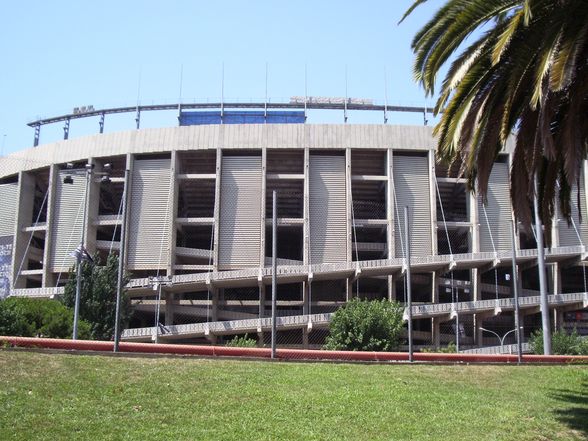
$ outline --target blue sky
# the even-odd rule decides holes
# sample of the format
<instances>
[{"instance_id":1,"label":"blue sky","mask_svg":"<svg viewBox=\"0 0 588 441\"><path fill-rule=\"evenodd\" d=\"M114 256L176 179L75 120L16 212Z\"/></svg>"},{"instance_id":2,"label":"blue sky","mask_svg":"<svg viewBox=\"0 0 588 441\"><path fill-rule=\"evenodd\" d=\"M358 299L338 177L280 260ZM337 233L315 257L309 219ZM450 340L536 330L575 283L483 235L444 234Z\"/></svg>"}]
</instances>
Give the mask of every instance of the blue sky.
<instances>
[{"instance_id":1,"label":"blue sky","mask_svg":"<svg viewBox=\"0 0 588 441\"><path fill-rule=\"evenodd\" d=\"M180 74L183 65L182 98L184 102L219 99L221 92L221 72L224 63L224 99L263 99L265 95L265 69L268 64L268 95L274 101L304 94L304 73L306 64L309 96L345 96L345 70L347 74L348 96L385 101L385 70L389 104L420 105L425 103L424 92L412 79L412 56L410 45L413 36L441 4L442 0L430 0L401 25L396 24L413 0L319 1L179 1L39 1L1 3L0 49L2 68L0 72L0 139L4 154L32 146L33 130L25 124L34 119L70 113L75 106L92 105L96 108L135 105L138 97L141 104L177 102L180 94ZM174 112L143 114L142 127L168 126L176 124ZM134 128L134 114L106 117L106 132ZM98 131L98 118L71 122L70 138ZM63 137L62 124L42 128L41 143L55 141ZM310 122L343 122L339 111L310 116ZM389 115L389 123L422 123L422 115ZM383 116L351 114L349 122L381 122Z\"/></svg>"}]
</instances>

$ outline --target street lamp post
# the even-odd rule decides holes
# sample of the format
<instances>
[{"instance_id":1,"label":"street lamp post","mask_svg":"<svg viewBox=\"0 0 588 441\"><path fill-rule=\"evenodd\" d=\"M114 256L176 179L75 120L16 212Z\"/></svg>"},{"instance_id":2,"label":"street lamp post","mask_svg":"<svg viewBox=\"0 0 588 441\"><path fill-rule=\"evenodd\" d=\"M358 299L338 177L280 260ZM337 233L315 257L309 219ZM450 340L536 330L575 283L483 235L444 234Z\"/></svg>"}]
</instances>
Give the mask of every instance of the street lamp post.
<instances>
[{"instance_id":1,"label":"street lamp post","mask_svg":"<svg viewBox=\"0 0 588 441\"><path fill-rule=\"evenodd\" d=\"M514 332L517 331L517 328L512 329L507 332L501 337L500 335L493 331L482 327L480 327L480 330L488 332L496 336L499 340L500 341L501 353L503 352L504 344L504 342L506 338L509 334Z\"/></svg>"},{"instance_id":2,"label":"street lamp post","mask_svg":"<svg viewBox=\"0 0 588 441\"><path fill-rule=\"evenodd\" d=\"M93 173L94 164L87 163L84 170L86 179L85 186L83 208L82 225L81 238L79 247L72 253L76 259L77 266L76 271L76 289L74 307L74 314L72 340L78 340L78 332L79 314L81 294L82 272L82 265L83 260L92 260L85 249L87 209L89 184ZM72 175L75 173L72 163L68 163L66 167L71 170L71 174L66 175L63 180L63 184L73 184L74 182ZM110 163L104 165L105 172L96 173L102 176L102 182L109 182L109 178L111 167Z\"/></svg>"}]
</instances>

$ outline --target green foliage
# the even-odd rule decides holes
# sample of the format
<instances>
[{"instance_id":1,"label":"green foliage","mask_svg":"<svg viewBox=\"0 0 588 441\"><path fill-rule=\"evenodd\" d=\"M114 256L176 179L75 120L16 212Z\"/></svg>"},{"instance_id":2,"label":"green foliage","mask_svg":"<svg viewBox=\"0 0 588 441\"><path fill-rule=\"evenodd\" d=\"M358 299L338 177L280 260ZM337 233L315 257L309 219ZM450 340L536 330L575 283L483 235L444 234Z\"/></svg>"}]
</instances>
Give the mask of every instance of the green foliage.
<instances>
[{"instance_id":1,"label":"green foliage","mask_svg":"<svg viewBox=\"0 0 588 441\"><path fill-rule=\"evenodd\" d=\"M248 334L243 335L245 336L236 336L232 339L226 342L226 346L231 347L246 347L244 348L251 347L256 347L257 343L255 339L249 338L248 339Z\"/></svg>"},{"instance_id":2,"label":"green foliage","mask_svg":"<svg viewBox=\"0 0 588 441\"><path fill-rule=\"evenodd\" d=\"M22 298L10 297L0 303L0 335L25 336L29 337L40 336L51 338L68 338L72 337L73 311L56 300ZM83 339L90 337L90 324L84 321L80 321L79 328L79 337Z\"/></svg>"},{"instance_id":3,"label":"green foliage","mask_svg":"<svg viewBox=\"0 0 588 441\"><path fill-rule=\"evenodd\" d=\"M557 355L588 355L588 339L583 339L577 332L575 328L569 335L565 330L558 330L552 334L552 354ZM542 330L536 330L530 337L529 342L531 349L534 354L544 354L543 341L543 334Z\"/></svg>"},{"instance_id":4,"label":"green foliage","mask_svg":"<svg viewBox=\"0 0 588 441\"><path fill-rule=\"evenodd\" d=\"M560 203L560 213L569 220L572 210L571 190L580 176L582 160L587 156L588 123L585 117L588 112L588 88L586 84L588 69L588 2L584 0L471 0L444 0L437 11L415 36L412 43L415 59L413 71L416 80L421 83L427 94L433 95L438 84L438 75L445 73L434 111L441 116L435 130L438 156L447 163L458 162L463 176L485 199L492 165L513 132L516 138L511 168L511 199L516 218L529 225L532 215L533 179L538 176L540 212L546 231L550 230L558 198ZM405 17L410 14L427 0L414 0Z\"/></svg>"},{"instance_id":5,"label":"green foliage","mask_svg":"<svg viewBox=\"0 0 588 441\"><path fill-rule=\"evenodd\" d=\"M341 350L390 351L398 348L404 326L402 317L404 308L398 303L385 300L377 301L360 300L359 298L354 298L343 307L336 311L330 325L330 334L327 338L324 348L328 350Z\"/></svg>"},{"instance_id":6,"label":"green foliage","mask_svg":"<svg viewBox=\"0 0 588 441\"><path fill-rule=\"evenodd\" d=\"M118 267L118 256L111 254L107 259L106 264L102 266L98 256L94 256L94 264L86 261L82 262L82 278L80 304L80 317L90 323L92 339L101 340L112 340L114 336ZM76 281L76 272L72 268L62 300L64 304L73 308L75 303ZM130 302L125 289L121 301L121 331L130 318ZM123 282L125 286L128 280L126 275Z\"/></svg>"},{"instance_id":7,"label":"green foliage","mask_svg":"<svg viewBox=\"0 0 588 441\"><path fill-rule=\"evenodd\" d=\"M457 348L455 343L454 342L450 342L446 347L434 348L425 348L421 349L421 352L428 353L457 353Z\"/></svg>"}]
</instances>

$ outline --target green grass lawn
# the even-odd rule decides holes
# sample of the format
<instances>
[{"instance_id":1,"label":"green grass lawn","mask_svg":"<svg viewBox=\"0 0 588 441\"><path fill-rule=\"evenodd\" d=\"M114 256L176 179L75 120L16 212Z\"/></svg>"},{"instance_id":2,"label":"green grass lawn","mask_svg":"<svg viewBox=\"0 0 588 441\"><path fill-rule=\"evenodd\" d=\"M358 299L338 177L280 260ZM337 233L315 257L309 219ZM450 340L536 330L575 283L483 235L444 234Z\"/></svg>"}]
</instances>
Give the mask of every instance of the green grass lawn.
<instances>
[{"instance_id":1,"label":"green grass lawn","mask_svg":"<svg viewBox=\"0 0 588 441\"><path fill-rule=\"evenodd\" d=\"M356 440L386 439L529 440L588 439L588 368L580 366L490 366L376 365L309 363L283 363L185 358L132 358L0 350L0 440L70 440L74 439L143 440Z\"/></svg>"}]
</instances>

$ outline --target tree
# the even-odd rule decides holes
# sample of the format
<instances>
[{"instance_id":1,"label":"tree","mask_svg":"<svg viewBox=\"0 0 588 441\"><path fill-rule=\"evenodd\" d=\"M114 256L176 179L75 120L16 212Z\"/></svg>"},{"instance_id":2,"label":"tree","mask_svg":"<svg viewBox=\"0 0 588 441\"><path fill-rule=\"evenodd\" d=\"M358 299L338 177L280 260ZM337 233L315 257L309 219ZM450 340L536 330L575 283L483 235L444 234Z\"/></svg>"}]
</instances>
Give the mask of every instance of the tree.
<instances>
[{"instance_id":1,"label":"tree","mask_svg":"<svg viewBox=\"0 0 588 441\"><path fill-rule=\"evenodd\" d=\"M39 336L51 338L70 338L72 334L73 318L73 310L55 300L11 297L0 303L0 335L9 335L31 337ZM79 324L79 334L82 339L90 337L90 324L82 320Z\"/></svg>"},{"instance_id":2,"label":"tree","mask_svg":"<svg viewBox=\"0 0 588 441\"><path fill-rule=\"evenodd\" d=\"M401 341L401 335L404 328L403 317L403 307L398 303L385 300L378 301L374 300L370 301L354 298L343 307L336 311L330 323L330 333L326 340L325 349L332 350L341 350L390 351L398 348Z\"/></svg>"},{"instance_id":3,"label":"tree","mask_svg":"<svg viewBox=\"0 0 588 441\"><path fill-rule=\"evenodd\" d=\"M587 153L588 124L588 2L584 0L449 0L415 36L412 45L415 55L414 75L428 94L433 95L437 75L450 58L455 56L442 84L434 112L442 114L435 129L440 157L448 163L459 162L471 189L475 187L485 200L492 164L511 133L517 133L511 176L511 198L516 217L527 225L531 223L531 208L534 192L533 179L537 176L540 214L547 232L550 228L557 197L563 215L569 219L571 213L570 188L579 181L581 162ZM415 0L401 21L417 7L428 0ZM466 42L471 35L475 41Z\"/></svg>"},{"instance_id":4,"label":"tree","mask_svg":"<svg viewBox=\"0 0 588 441\"><path fill-rule=\"evenodd\" d=\"M94 263L87 261L82 261L82 277L80 303L80 318L88 321L91 326L91 338L98 340L112 340L114 336L116 302L118 270L118 255L111 254L107 259L105 265L101 266L100 257L94 256ZM73 307L75 302L76 286L76 273L72 267L63 297L63 302L66 306ZM123 291L121 301L121 330L130 319L130 303L125 289ZM125 275L123 286L127 283L128 279Z\"/></svg>"}]
</instances>

